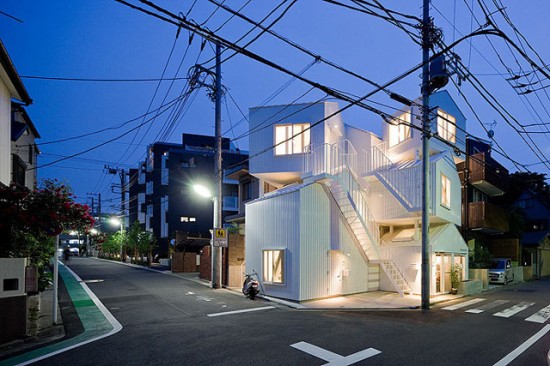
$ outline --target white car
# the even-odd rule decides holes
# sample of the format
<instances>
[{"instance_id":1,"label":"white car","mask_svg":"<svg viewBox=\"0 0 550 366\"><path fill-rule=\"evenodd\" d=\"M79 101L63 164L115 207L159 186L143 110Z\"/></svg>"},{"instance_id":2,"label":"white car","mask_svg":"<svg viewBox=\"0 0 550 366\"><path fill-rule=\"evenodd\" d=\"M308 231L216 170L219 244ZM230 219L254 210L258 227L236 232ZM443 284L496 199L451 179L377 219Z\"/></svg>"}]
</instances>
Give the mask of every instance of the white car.
<instances>
[{"instance_id":1,"label":"white car","mask_svg":"<svg viewBox=\"0 0 550 366\"><path fill-rule=\"evenodd\" d=\"M489 278L490 283L497 283L506 284L514 280L514 275L512 267L510 258L494 258L488 272Z\"/></svg>"}]
</instances>

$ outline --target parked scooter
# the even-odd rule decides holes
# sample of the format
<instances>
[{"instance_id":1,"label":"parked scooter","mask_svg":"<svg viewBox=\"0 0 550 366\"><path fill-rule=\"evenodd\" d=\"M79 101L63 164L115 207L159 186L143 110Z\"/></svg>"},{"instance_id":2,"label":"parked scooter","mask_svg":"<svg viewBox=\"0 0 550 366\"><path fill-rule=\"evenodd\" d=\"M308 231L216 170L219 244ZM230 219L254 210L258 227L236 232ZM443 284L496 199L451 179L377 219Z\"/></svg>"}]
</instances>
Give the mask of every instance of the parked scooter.
<instances>
[{"instance_id":1,"label":"parked scooter","mask_svg":"<svg viewBox=\"0 0 550 366\"><path fill-rule=\"evenodd\" d=\"M259 292L259 283L257 280L253 279L251 274L245 274L245 279L243 283L243 286L242 291L244 295L252 300L254 300L256 296Z\"/></svg>"}]
</instances>

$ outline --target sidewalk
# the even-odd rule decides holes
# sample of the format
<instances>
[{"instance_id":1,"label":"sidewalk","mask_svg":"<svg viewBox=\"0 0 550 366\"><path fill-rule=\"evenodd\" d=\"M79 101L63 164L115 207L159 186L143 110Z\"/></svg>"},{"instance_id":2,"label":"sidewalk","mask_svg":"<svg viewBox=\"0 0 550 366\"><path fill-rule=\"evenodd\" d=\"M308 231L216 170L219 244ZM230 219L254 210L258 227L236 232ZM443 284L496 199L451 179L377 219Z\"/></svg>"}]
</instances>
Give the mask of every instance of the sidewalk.
<instances>
[{"instance_id":1,"label":"sidewalk","mask_svg":"<svg viewBox=\"0 0 550 366\"><path fill-rule=\"evenodd\" d=\"M368 310L383 309L387 310L396 309L419 309L421 304L421 295L405 295L402 297L396 292L374 291L365 293L308 301L300 303L276 298L268 296L259 295L261 298L290 307L297 309L308 310ZM183 278L206 286L210 286L210 282L200 279L197 272L186 273L182 272L171 272L169 267L154 263L149 269L155 271ZM430 304L432 304L459 299L467 295L457 295L443 294L435 296L430 299ZM242 296L240 288L225 288L238 294Z\"/></svg>"},{"instance_id":2,"label":"sidewalk","mask_svg":"<svg viewBox=\"0 0 550 366\"><path fill-rule=\"evenodd\" d=\"M66 338L64 333L55 335L53 339L49 336L50 330L55 334L55 328L64 326L47 327L37 335L35 343L29 342L28 348L25 342L16 342L11 346L2 347L2 360L0 360L0 366L25 364L32 363L51 356L112 335L121 330L122 326L108 311L82 280L69 268L60 264L59 275L62 280L84 328L83 332L71 338ZM44 307L41 307L40 316L43 325L52 324L53 316L53 294L44 292Z\"/></svg>"},{"instance_id":3,"label":"sidewalk","mask_svg":"<svg viewBox=\"0 0 550 366\"><path fill-rule=\"evenodd\" d=\"M40 302L37 324L37 332L36 336L33 336L0 345L0 359L13 354L17 354L61 339L65 336L64 326L63 326L59 305L57 309L58 324L53 325L53 289L50 288L36 295Z\"/></svg>"}]
</instances>

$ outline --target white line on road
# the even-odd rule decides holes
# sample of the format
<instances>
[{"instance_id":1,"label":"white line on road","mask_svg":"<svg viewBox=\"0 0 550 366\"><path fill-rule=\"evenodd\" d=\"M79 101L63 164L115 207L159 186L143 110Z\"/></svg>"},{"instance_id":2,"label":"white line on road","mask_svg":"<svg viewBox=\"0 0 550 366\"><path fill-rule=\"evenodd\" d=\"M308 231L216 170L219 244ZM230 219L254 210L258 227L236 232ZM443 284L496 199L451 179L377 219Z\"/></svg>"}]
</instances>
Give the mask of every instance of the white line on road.
<instances>
[{"instance_id":1,"label":"white line on road","mask_svg":"<svg viewBox=\"0 0 550 366\"><path fill-rule=\"evenodd\" d=\"M450 311L454 310L468 306L484 301L486 300L482 298L477 298L472 300L457 304L445 307L441 310L450 310Z\"/></svg>"},{"instance_id":2,"label":"white line on road","mask_svg":"<svg viewBox=\"0 0 550 366\"><path fill-rule=\"evenodd\" d=\"M497 300L493 302L486 304L474 309L466 310L467 313L471 313L478 314L490 309L492 309L496 307L504 304L510 301L506 300Z\"/></svg>"},{"instance_id":3,"label":"white line on road","mask_svg":"<svg viewBox=\"0 0 550 366\"><path fill-rule=\"evenodd\" d=\"M267 307L263 307L248 309L232 311L217 313L207 314L208 317L214 317L219 316L230 315L248 312L259 311L272 309L276 309L275 308L274 306L265 306Z\"/></svg>"},{"instance_id":4,"label":"white line on road","mask_svg":"<svg viewBox=\"0 0 550 366\"><path fill-rule=\"evenodd\" d=\"M502 359L492 366L506 366L537 341L550 331L550 325L547 324L538 332L518 347Z\"/></svg>"},{"instance_id":5,"label":"white line on road","mask_svg":"<svg viewBox=\"0 0 550 366\"><path fill-rule=\"evenodd\" d=\"M534 305L534 303L526 302L519 302L521 303L515 305L500 312L494 314L494 316L506 318L508 318L520 312L533 305Z\"/></svg>"},{"instance_id":6,"label":"white line on road","mask_svg":"<svg viewBox=\"0 0 550 366\"><path fill-rule=\"evenodd\" d=\"M550 305L549 305L531 316L525 319L527 321L541 323L545 323L550 317Z\"/></svg>"},{"instance_id":7,"label":"white line on road","mask_svg":"<svg viewBox=\"0 0 550 366\"><path fill-rule=\"evenodd\" d=\"M337 366L346 366L360 361L371 357L381 353L381 351L373 348L369 348L355 353L351 355L345 357L303 341L290 345L294 348L302 351L318 358L319 358L329 362L324 365Z\"/></svg>"}]
</instances>

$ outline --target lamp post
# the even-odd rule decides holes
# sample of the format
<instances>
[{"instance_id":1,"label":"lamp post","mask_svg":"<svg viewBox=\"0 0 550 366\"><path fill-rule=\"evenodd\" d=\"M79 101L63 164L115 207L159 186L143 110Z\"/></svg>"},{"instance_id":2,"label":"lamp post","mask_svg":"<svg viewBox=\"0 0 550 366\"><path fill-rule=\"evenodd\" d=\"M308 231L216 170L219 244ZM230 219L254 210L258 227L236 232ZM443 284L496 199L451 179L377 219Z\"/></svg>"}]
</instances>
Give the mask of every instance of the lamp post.
<instances>
[{"instance_id":1,"label":"lamp post","mask_svg":"<svg viewBox=\"0 0 550 366\"><path fill-rule=\"evenodd\" d=\"M120 248L120 257L121 263L123 260L122 240L123 230L123 221L117 217L111 217L109 221L110 224L114 226L119 226L120 228L120 235L121 239Z\"/></svg>"},{"instance_id":2,"label":"lamp post","mask_svg":"<svg viewBox=\"0 0 550 366\"><path fill-rule=\"evenodd\" d=\"M212 230L211 253L211 278L212 288L218 289L222 287L221 286L222 278L221 279L222 272L221 247L214 246L214 230ZM220 225L218 212L219 210L219 201L217 196L211 194L211 193L207 187L198 184L193 186L194 191L201 196L206 198L210 198L213 202L213 229L217 229Z\"/></svg>"}]
</instances>

